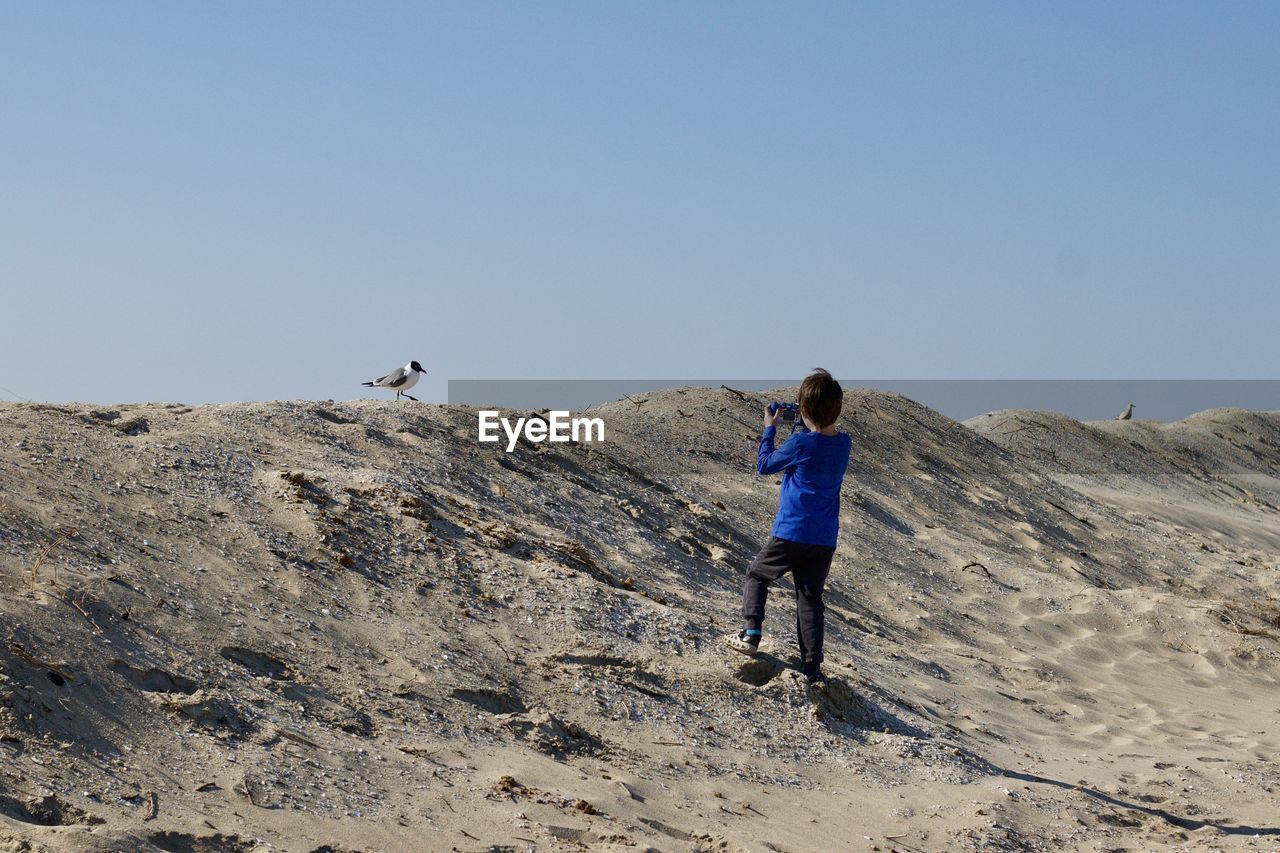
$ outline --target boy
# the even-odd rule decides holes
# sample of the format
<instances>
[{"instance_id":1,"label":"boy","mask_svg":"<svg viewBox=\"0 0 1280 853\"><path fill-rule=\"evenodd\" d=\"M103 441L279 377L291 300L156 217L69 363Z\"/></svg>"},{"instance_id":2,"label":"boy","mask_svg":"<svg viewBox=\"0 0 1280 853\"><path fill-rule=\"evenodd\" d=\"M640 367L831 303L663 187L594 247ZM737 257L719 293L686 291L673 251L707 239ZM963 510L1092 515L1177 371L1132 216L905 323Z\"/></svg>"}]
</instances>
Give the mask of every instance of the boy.
<instances>
[{"instance_id":1,"label":"boy","mask_svg":"<svg viewBox=\"0 0 1280 853\"><path fill-rule=\"evenodd\" d=\"M851 438L834 427L842 407L842 387L825 369L817 368L802 382L798 399L800 415L808 431L795 432L782 448L775 450L774 441L782 409L772 413L766 409L756 468L762 476L784 471L777 514L769 543L757 555L748 570L743 597L744 630L728 639L730 647L751 657L758 651L769 584L791 571L797 597L797 630L802 668L809 685L826 680L822 673L824 621L823 591L838 537L840 489L851 451Z\"/></svg>"}]
</instances>

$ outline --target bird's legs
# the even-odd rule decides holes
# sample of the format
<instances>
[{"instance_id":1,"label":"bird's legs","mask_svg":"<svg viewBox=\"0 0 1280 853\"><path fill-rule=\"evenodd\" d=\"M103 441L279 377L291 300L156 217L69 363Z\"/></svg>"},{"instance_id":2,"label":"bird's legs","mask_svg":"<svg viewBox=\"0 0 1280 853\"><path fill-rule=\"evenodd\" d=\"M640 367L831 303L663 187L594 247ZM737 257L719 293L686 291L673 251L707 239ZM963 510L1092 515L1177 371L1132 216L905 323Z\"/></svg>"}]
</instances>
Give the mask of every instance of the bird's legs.
<instances>
[{"instance_id":1,"label":"bird's legs","mask_svg":"<svg viewBox=\"0 0 1280 853\"><path fill-rule=\"evenodd\" d=\"M416 398L406 393L404 396L409 399L416 402L420 401Z\"/></svg>"}]
</instances>

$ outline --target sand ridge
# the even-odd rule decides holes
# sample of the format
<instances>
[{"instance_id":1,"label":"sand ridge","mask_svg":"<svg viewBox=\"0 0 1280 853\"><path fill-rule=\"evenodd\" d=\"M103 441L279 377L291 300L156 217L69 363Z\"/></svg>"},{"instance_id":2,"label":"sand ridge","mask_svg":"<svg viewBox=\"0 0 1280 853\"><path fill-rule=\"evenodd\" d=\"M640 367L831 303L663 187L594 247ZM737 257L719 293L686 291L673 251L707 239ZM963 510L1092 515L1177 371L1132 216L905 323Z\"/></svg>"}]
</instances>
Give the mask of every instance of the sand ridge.
<instances>
[{"instance_id":1,"label":"sand ridge","mask_svg":"<svg viewBox=\"0 0 1280 853\"><path fill-rule=\"evenodd\" d=\"M514 454L476 443L474 408L377 402L285 402L199 406L0 406L0 665L0 840L21 849L616 849L620 850L1273 849L1277 841L1275 698L1280 631L1280 414L1215 410L1169 426L1140 421L1085 424L1047 413L999 412L960 424L898 395L850 390L842 425L855 439L828 602L828 691L809 692L794 669L793 607L785 584L772 594L763 655L752 662L725 650L719 638L734 626L743 569L769 530L778 480L753 475L761 408L775 395L678 388L603 405L605 444L519 446Z\"/></svg>"}]
</instances>

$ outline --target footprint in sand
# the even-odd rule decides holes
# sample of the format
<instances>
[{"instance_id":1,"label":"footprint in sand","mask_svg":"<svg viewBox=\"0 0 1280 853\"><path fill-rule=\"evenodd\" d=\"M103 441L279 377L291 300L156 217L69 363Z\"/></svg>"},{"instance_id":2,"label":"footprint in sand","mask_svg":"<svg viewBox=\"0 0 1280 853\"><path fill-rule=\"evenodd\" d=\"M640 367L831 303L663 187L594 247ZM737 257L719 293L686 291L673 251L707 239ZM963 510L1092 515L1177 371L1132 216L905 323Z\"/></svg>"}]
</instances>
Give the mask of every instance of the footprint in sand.
<instances>
[{"instance_id":1,"label":"footprint in sand","mask_svg":"<svg viewBox=\"0 0 1280 853\"><path fill-rule=\"evenodd\" d=\"M785 667L778 661L769 657L759 657L741 665L735 675L737 680L755 687L763 687L772 681L784 671Z\"/></svg>"}]
</instances>

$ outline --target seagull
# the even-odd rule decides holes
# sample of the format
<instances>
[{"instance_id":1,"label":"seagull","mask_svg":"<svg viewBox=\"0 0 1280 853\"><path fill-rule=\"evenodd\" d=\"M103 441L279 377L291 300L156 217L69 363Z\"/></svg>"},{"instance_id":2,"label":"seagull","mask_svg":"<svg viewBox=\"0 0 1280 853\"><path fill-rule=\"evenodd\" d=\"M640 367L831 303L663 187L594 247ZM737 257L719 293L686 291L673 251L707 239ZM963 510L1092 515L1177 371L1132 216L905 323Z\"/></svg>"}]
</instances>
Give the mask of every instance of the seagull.
<instances>
[{"instance_id":1,"label":"seagull","mask_svg":"<svg viewBox=\"0 0 1280 853\"><path fill-rule=\"evenodd\" d=\"M1116 418L1118 420L1131 420L1134 408L1134 404L1130 402L1125 411Z\"/></svg>"},{"instance_id":2,"label":"seagull","mask_svg":"<svg viewBox=\"0 0 1280 853\"><path fill-rule=\"evenodd\" d=\"M418 400L405 392L413 387L417 382L421 373L425 376L426 372L417 361L412 361L403 367L397 368L389 373L375 380L362 383L366 387L381 387L396 390L397 400L402 396L417 402Z\"/></svg>"}]
</instances>

